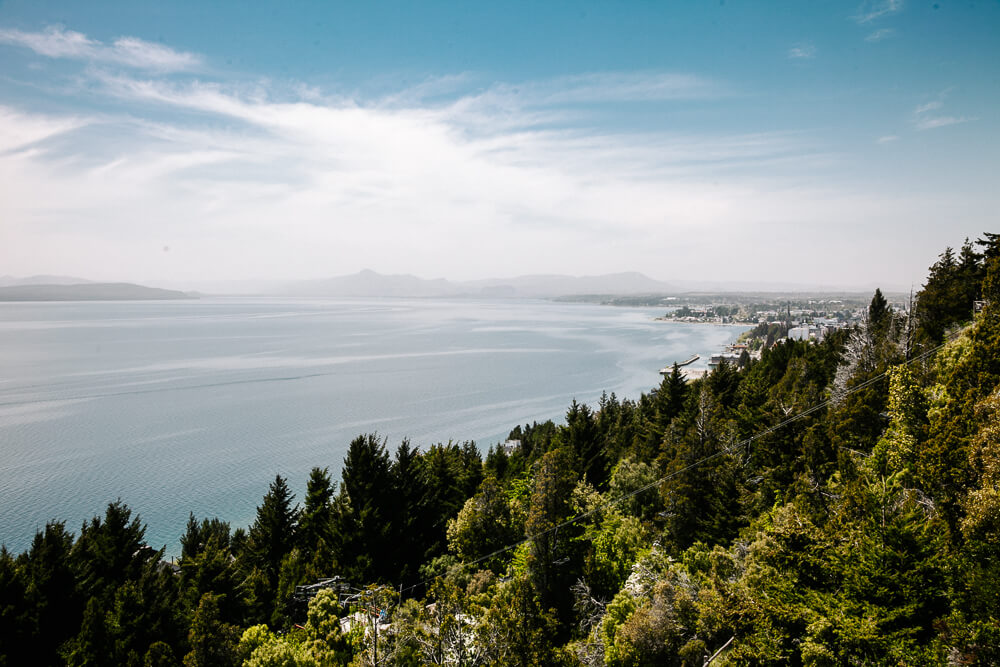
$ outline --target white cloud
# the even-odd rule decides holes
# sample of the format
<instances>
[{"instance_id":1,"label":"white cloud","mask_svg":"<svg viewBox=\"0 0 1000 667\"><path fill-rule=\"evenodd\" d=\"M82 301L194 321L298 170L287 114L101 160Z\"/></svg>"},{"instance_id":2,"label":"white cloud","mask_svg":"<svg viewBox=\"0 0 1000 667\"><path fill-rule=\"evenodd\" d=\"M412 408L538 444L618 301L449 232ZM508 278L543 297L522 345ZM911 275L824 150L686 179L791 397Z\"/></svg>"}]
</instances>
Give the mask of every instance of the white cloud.
<instances>
[{"instance_id":1,"label":"white cloud","mask_svg":"<svg viewBox=\"0 0 1000 667\"><path fill-rule=\"evenodd\" d=\"M866 36L865 39L868 42L879 42L892 36L895 34L895 30L891 28L883 28L874 31Z\"/></svg>"},{"instance_id":2,"label":"white cloud","mask_svg":"<svg viewBox=\"0 0 1000 667\"><path fill-rule=\"evenodd\" d=\"M886 135L878 138L877 141L878 144L885 144L893 142L898 140L900 138L896 135Z\"/></svg>"},{"instance_id":3,"label":"white cloud","mask_svg":"<svg viewBox=\"0 0 1000 667\"><path fill-rule=\"evenodd\" d=\"M473 77L436 80L376 100L330 96L315 88L228 85L161 76L166 67L150 67L140 76L89 66L84 73L88 103L104 94L114 111L67 117L0 108L0 263L8 273L68 273L98 279L195 281L240 278L311 278L347 273L363 268L461 279L533 272L588 274L636 269L657 277L784 279L797 273L824 280L810 254L764 243L767 262L744 251L756 239L806 238L828 256L857 256L843 221L876 227L893 215L907 223L932 220L942 198L931 195L895 200L883 192L871 193L828 180L830 162L840 161L804 132L687 132L662 126L642 132L594 131L579 115L601 104L654 100L670 105L733 95L728 84L682 73L596 74L488 87L464 94ZM90 53L101 47L83 35L64 32L59 52ZM840 275L843 267L830 263L830 276ZM931 116L933 105L913 117Z\"/></svg>"},{"instance_id":4,"label":"white cloud","mask_svg":"<svg viewBox=\"0 0 1000 667\"><path fill-rule=\"evenodd\" d=\"M811 59L816 56L817 50L813 44L809 43L801 43L789 49L787 54L789 59Z\"/></svg>"},{"instance_id":5,"label":"white cloud","mask_svg":"<svg viewBox=\"0 0 1000 667\"><path fill-rule=\"evenodd\" d=\"M40 55L53 58L68 58L100 63L112 63L139 69L162 71L178 71L195 69L202 61L197 55L178 51L133 37L120 37L109 45L89 38L83 34L58 27L50 27L41 32L28 32L4 28L0 29L0 42L25 47Z\"/></svg>"},{"instance_id":6,"label":"white cloud","mask_svg":"<svg viewBox=\"0 0 1000 667\"><path fill-rule=\"evenodd\" d=\"M8 107L0 106L0 154L10 151L22 150L32 146L37 143L84 126L88 121L74 117L53 117L37 114L24 114Z\"/></svg>"},{"instance_id":7,"label":"white cloud","mask_svg":"<svg viewBox=\"0 0 1000 667\"><path fill-rule=\"evenodd\" d=\"M918 115L926 113L926 112L939 109L943 107L943 101L937 100L922 104L917 106L914 111L914 114Z\"/></svg>"},{"instance_id":8,"label":"white cloud","mask_svg":"<svg viewBox=\"0 0 1000 667\"><path fill-rule=\"evenodd\" d=\"M977 118L948 116L939 116L935 117L923 117L916 120L914 124L917 129L922 130L927 130L974 121Z\"/></svg>"},{"instance_id":9,"label":"white cloud","mask_svg":"<svg viewBox=\"0 0 1000 667\"><path fill-rule=\"evenodd\" d=\"M120 108L201 111L207 121L196 126L124 116L90 119L102 136L89 138L81 131L56 155L0 156L0 176L15 195L0 202L0 218L17 221L21 246L34 261L71 262L62 269L90 275L113 270L121 277L189 273L205 278L260 276L308 277L350 272L365 267L464 277L510 274L512 257L529 270L575 272L617 270L669 243L669 235L723 228L746 220L747 211L767 210L777 217L797 195L772 192L766 175L778 171L798 172L825 158L798 134L778 133L694 136L657 132L640 134L600 133L532 128L533 111L510 107L511 118L494 125L482 123L483 108L466 99L438 107L372 103L281 100L204 83L180 83L103 74L99 80ZM633 77L617 82L603 75L568 82L566 94L550 84L536 84L539 99L581 99L592 94L579 82L601 80L624 95L668 94L655 82L650 93ZM80 266L87 256L57 250L68 247L88 248L96 256L117 258L97 268Z\"/></svg>"},{"instance_id":10,"label":"white cloud","mask_svg":"<svg viewBox=\"0 0 1000 667\"><path fill-rule=\"evenodd\" d=\"M867 2L860 8L858 13L853 17L856 22L863 25L882 18L888 16L898 13L903 9L904 4L904 0L879 0Z\"/></svg>"},{"instance_id":11,"label":"white cloud","mask_svg":"<svg viewBox=\"0 0 1000 667\"><path fill-rule=\"evenodd\" d=\"M978 119L962 116L950 116L932 115L928 112L938 111L944 108L944 104L943 99L938 99L917 106L914 110L912 116L913 125L919 130L928 130L973 121ZM941 93L941 98L946 96L948 91Z\"/></svg>"}]
</instances>

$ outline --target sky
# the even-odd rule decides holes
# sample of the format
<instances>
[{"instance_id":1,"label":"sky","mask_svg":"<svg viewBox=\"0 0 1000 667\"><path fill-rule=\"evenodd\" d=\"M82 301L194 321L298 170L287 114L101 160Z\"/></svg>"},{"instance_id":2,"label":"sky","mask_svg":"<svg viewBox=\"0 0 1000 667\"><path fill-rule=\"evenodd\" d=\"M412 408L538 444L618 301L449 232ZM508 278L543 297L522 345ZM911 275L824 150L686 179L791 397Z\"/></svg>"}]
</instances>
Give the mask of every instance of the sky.
<instances>
[{"instance_id":1,"label":"sky","mask_svg":"<svg viewBox=\"0 0 1000 667\"><path fill-rule=\"evenodd\" d=\"M229 280L301 280L348 274L362 269L459 280L547 273L587 275L637 270L657 279L918 288L940 251L999 228L1000 184L1000 2L737 2L264 2L31 2L0 2L0 275L56 274L169 286Z\"/></svg>"}]
</instances>

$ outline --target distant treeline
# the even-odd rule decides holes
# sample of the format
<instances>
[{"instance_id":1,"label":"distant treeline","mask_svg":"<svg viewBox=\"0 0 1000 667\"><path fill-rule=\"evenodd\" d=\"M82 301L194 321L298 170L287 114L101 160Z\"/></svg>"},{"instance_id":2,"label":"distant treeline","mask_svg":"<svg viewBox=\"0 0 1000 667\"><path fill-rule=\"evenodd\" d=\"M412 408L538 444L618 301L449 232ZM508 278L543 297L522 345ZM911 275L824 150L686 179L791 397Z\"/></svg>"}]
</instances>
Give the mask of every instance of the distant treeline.
<instances>
[{"instance_id":1,"label":"distant treeline","mask_svg":"<svg viewBox=\"0 0 1000 667\"><path fill-rule=\"evenodd\" d=\"M404 441L392 450L375 434L361 435L350 444L338 484L326 468L313 468L300 504L280 475L271 484L249 529L234 529L222 519L190 517L176 566L145 543L143 523L119 500L74 533L61 522L51 521L22 555L0 550L0 665L428 665L699 665L722 648L715 664L1000 664L1000 235L990 234L939 256L910 313L898 313L875 291L861 325L832 333L819 343L781 341L741 371L725 363L702 379L687 382L677 368L656 388L634 400L605 395L596 407L572 403L562 424L547 422L515 427L508 442L481 454L472 442L416 448ZM335 576L343 579L311 598L295 587Z\"/></svg>"}]
</instances>

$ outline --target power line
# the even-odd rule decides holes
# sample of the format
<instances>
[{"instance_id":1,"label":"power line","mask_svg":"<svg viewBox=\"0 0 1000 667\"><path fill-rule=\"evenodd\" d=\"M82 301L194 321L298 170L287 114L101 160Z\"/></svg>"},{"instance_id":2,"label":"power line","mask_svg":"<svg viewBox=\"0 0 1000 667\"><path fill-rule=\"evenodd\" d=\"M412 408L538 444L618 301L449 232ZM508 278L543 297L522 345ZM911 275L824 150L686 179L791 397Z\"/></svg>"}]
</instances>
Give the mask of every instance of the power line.
<instances>
[{"instance_id":1,"label":"power line","mask_svg":"<svg viewBox=\"0 0 1000 667\"><path fill-rule=\"evenodd\" d=\"M964 331L960 330L947 335L941 344L918 355L893 366L880 374L846 390L842 396L829 398L737 443L695 461L637 489L605 502L587 511L574 516L547 529L531 535L470 562L463 563L468 566L473 566L519 547L528 542L545 536L556 531L560 528L577 522L662 484L670 479L741 447L747 447L755 441L788 425L806 417L854 393L870 386L886 378L891 371L923 360L937 352ZM399 587L400 594L427 585L435 578L429 578L409 587Z\"/></svg>"}]
</instances>

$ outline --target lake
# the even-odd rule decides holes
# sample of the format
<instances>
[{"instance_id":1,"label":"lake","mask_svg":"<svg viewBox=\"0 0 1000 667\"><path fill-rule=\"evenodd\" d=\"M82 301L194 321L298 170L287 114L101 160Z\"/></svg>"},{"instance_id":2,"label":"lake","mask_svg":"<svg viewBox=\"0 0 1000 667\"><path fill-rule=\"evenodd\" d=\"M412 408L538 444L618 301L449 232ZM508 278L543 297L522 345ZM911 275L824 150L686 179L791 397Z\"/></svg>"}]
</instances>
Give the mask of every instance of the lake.
<instances>
[{"instance_id":1,"label":"lake","mask_svg":"<svg viewBox=\"0 0 1000 667\"><path fill-rule=\"evenodd\" d=\"M0 303L0 541L14 552L23 551L49 518L63 519L71 531L119 497L147 522L147 542L176 556L189 512L247 526L276 472L284 475L300 501L311 466L328 466L337 480L347 444L360 433L377 432L393 451L404 436L421 449L436 442L474 440L484 453L519 423L562 419L571 400L594 404L604 390L633 398L659 384L659 368L697 353L706 357L737 337L746 327L655 322L665 309L641 309L523 300L205 298L193 301Z\"/></svg>"}]
</instances>

